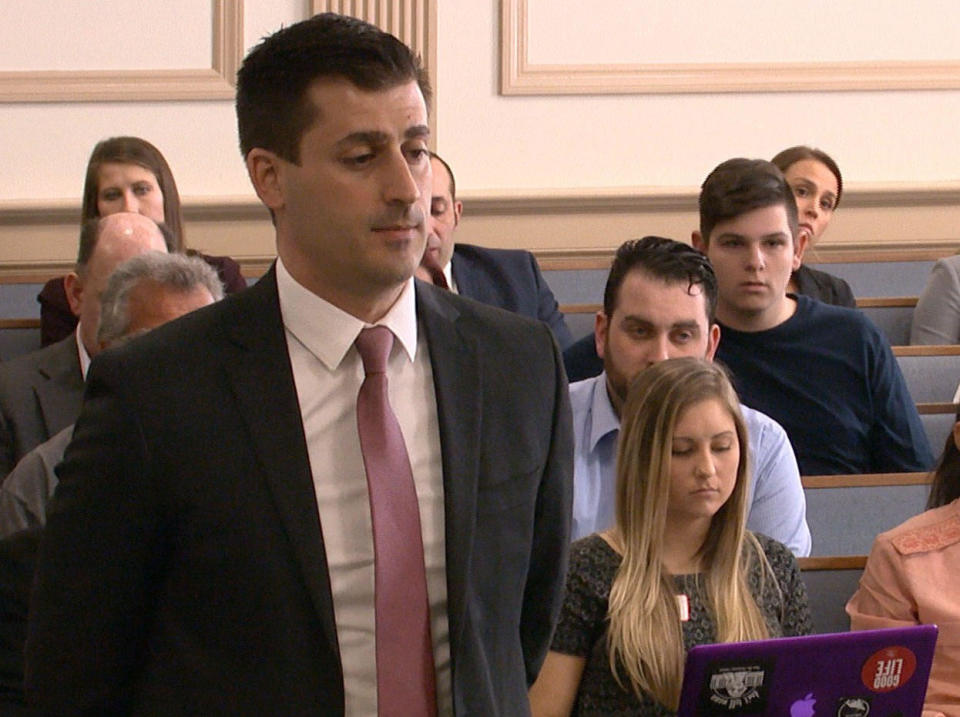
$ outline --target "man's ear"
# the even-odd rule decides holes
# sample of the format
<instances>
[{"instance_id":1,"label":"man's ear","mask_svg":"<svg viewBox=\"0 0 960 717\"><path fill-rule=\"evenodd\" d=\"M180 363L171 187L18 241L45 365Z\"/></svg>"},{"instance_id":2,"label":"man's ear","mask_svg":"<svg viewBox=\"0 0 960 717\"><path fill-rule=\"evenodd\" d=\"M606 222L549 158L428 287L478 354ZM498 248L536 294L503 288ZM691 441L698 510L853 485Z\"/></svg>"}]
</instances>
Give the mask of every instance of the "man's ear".
<instances>
[{"instance_id":1,"label":"man's ear","mask_svg":"<svg viewBox=\"0 0 960 717\"><path fill-rule=\"evenodd\" d=\"M70 272L63 277L63 284L67 300L71 311L75 316L79 317L83 290L83 282L79 275L75 272Z\"/></svg>"},{"instance_id":2,"label":"man's ear","mask_svg":"<svg viewBox=\"0 0 960 717\"><path fill-rule=\"evenodd\" d=\"M809 244L809 236L805 231L803 232L798 231L794 239L794 255L792 268L794 272L801 267L804 253Z\"/></svg>"},{"instance_id":3,"label":"man's ear","mask_svg":"<svg viewBox=\"0 0 960 717\"><path fill-rule=\"evenodd\" d=\"M463 204L461 200L456 200L453 205L455 222L454 220L454 226L458 225L462 214L463 208Z\"/></svg>"},{"instance_id":4,"label":"man's ear","mask_svg":"<svg viewBox=\"0 0 960 717\"><path fill-rule=\"evenodd\" d=\"M274 211L283 207L285 203L283 183L283 161L273 152L260 148L253 148L248 153L245 160L249 177L259 198L270 210Z\"/></svg>"},{"instance_id":5,"label":"man's ear","mask_svg":"<svg viewBox=\"0 0 960 717\"><path fill-rule=\"evenodd\" d=\"M702 253L706 254L707 250L707 244L704 240L699 230L694 230L691 235L691 242L693 247Z\"/></svg>"},{"instance_id":6,"label":"man's ear","mask_svg":"<svg viewBox=\"0 0 960 717\"><path fill-rule=\"evenodd\" d=\"M596 311L595 320L594 336L596 352L599 358L603 359L604 355L606 339L609 328L609 321L603 310Z\"/></svg>"},{"instance_id":7,"label":"man's ear","mask_svg":"<svg viewBox=\"0 0 960 717\"><path fill-rule=\"evenodd\" d=\"M721 330L718 324L715 323L710 326L708 337L708 344L706 354L704 358L708 361L713 361L721 338Z\"/></svg>"}]
</instances>

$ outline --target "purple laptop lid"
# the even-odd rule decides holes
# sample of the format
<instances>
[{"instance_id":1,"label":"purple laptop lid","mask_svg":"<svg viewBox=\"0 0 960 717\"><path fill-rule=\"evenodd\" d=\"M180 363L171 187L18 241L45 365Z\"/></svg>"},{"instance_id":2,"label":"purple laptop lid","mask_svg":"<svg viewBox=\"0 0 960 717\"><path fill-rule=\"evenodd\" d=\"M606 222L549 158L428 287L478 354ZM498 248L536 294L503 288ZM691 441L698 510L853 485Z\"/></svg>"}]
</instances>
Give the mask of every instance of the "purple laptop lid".
<instances>
[{"instance_id":1,"label":"purple laptop lid","mask_svg":"<svg viewBox=\"0 0 960 717\"><path fill-rule=\"evenodd\" d=\"M687 657L678 717L712 717L720 715L765 715L791 717L913 717L921 715L937 634L935 624L910 627L782 638L753 642L704 645L691 648Z\"/></svg>"}]
</instances>

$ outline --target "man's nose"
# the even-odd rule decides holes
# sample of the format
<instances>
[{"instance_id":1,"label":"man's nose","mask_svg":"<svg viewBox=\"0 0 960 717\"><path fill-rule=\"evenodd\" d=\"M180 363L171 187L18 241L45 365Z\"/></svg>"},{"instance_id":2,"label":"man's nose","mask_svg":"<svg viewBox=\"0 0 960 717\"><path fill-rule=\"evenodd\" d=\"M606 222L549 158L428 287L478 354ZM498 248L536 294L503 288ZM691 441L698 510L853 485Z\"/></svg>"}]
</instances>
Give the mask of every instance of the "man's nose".
<instances>
[{"instance_id":1,"label":"man's nose","mask_svg":"<svg viewBox=\"0 0 960 717\"><path fill-rule=\"evenodd\" d=\"M412 168L403 153L399 151L393 155L385 168L384 189L385 200L390 203L412 204L422 195Z\"/></svg>"},{"instance_id":2,"label":"man's nose","mask_svg":"<svg viewBox=\"0 0 960 717\"><path fill-rule=\"evenodd\" d=\"M657 363L666 360L670 358L670 345L669 336L662 334L657 337L653 343L652 349L649 358L651 363Z\"/></svg>"}]
</instances>

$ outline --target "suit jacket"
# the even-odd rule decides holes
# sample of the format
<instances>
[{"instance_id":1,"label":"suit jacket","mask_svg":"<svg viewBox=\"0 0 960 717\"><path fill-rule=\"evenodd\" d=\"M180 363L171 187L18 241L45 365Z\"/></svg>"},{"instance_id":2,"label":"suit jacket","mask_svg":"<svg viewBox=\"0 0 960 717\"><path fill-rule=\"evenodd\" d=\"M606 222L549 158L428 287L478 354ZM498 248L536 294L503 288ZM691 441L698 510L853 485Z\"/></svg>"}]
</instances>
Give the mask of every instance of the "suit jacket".
<instances>
[{"instance_id":1,"label":"suit jacket","mask_svg":"<svg viewBox=\"0 0 960 717\"><path fill-rule=\"evenodd\" d=\"M39 530L26 530L0 540L0 713L6 717L28 714L23 695L23 651L26 631L28 602L40 536Z\"/></svg>"},{"instance_id":2,"label":"suit jacket","mask_svg":"<svg viewBox=\"0 0 960 717\"><path fill-rule=\"evenodd\" d=\"M522 250L489 249L467 244L455 244L452 260L452 275L459 293L486 304L543 321L550 326L561 348L567 347L573 340L557 302L542 275L535 258L530 252Z\"/></svg>"},{"instance_id":3,"label":"suit jacket","mask_svg":"<svg viewBox=\"0 0 960 717\"><path fill-rule=\"evenodd\" d=\"M55 344L0 364L0 480L8 474L23 455L76 420L82 400L84 385L80 367L75 333Z\"/></svg>"},{"instance_id":4,"label":"suit jacket","mask_svg":"<svg viewBox=\"0 0 960 717\"><path fill-rule=\"evenodd\" d=\"M926 285L920 296L913 314L910 340L910 344L960 344L960 254L940 259L936 262Z\"/></svg>"},{"instance_id":5,"label":"suit jacket","mask_svg":"<svg viewBox=\"0 0 960 717\"><path fill-rule=\"evenodd\" d=\"M798 294L809 296L824 303L851 308L856 308L856 301L851 288L844 279L814 268L804 264L793 273L792 277L796 283Z\"/></svg>"},{"instance_id":6,"label":"suit jacket","mask_svg":"<svg viewBox=\"0 0 960 717\"><path fill-rule=\"evenodd\" d=\"M306 445L278 302L274 271L253 288L159 328L136 341L98 356L91 367L85 404L60 471L60 485L50 507L33 599L27 649L27 694L44 714L343 715L343 684L323 540ZM565 379L554 341L543 324L501 312L418 282L416 310L430 350L438 411L444 486L447 588L454 707L457 715L525 715L527 687L540 669L562 598L571 505L572 433Z\"/></svg>"}]
</instances>

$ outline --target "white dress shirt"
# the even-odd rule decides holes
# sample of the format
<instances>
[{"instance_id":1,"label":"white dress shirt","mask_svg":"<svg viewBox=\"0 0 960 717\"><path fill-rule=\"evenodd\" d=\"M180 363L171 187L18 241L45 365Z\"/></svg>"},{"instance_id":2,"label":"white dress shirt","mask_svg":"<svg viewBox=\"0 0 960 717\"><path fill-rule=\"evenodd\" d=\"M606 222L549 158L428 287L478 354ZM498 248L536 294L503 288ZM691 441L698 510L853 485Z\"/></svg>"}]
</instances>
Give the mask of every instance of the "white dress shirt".
<instances>
[{"instance_id":1,"label":"white dress shirt","mask_svg":"<svg viewBox=\"0 0 960 717\"><path fill-rule=\"evenodd\" d=\"M364 376L363 364L353 342L366 323L320 298L295 281L279 258L276 267L279 300L309 455L327 561L343 672L347 717L377 715L374 591L374 552L368 490L357 428L356 401ZM437 409L431 364L426 341L417 324L414 284L410 278L398 299L378 324L389 327L395 338L388 365L388 394L407 446L419 505L437 682L439 715L452 714L445 561L443 482Z\"/></svg>"},{"instance_id":2,"label":"white dress shirt","mask_svg":"<svg viewBox=\"0 0 960 717\"><path fill-rule=\"evenodd\" d=\"M79 321L75 333L76 341L78 348L78 356L82 377L85 381L92 358L87 351L82 339Z\"/></svg>"}]
</instances>

